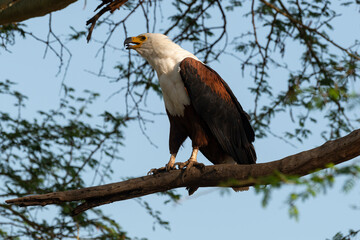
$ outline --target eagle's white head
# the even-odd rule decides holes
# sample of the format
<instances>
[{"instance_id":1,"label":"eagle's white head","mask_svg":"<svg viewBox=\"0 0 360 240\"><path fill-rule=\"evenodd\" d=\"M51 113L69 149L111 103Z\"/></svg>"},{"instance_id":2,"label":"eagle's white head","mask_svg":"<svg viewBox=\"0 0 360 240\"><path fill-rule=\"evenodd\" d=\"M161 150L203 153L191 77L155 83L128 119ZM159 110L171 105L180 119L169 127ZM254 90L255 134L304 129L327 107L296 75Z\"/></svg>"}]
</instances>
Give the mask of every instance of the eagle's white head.
<instances>
[{"instance_id":1,"label":"eagle's white head","mask_svg":"<svg viewBox=\"0 0 360 240\"><path fill-rule=\"evenodd\" d=\"M135 37L130 37L125 40L124 44L127 49L133 49L137 51L142 57L146 58L151 58L155 56L159 57L169 55L174 48L181 48L173 42L165 35L157 33L145 33L139 35Z\"/></svg>"},{"instance_id":2,"label":"eagle's white head","mask_svg":"<svg viewBox=\"0 0 360 240\"><path fill-rule=\"evenodd\" d=\"M187 57L191 57L198 60L194 55L182 48L177 44L172 41L165 35L157 33L145 33L139 35L135 37L131 37L127 38L124 42L126 49L133 49L139 53L142 57L148 61L151 66L155 69L159 77L163 74L174 70L174 67L180 63L183 59Z\"/></svg>"}]
</instances>

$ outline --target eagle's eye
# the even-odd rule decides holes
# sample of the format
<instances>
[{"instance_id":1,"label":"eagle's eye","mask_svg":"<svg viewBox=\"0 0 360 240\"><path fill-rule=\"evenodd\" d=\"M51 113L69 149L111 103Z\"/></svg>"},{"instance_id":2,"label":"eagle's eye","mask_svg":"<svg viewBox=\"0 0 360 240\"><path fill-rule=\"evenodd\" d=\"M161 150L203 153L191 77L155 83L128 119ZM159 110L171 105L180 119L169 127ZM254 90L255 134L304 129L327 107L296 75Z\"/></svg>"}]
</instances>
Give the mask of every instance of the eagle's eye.
<instances>
[{"instance_id":1,"label":"eagle's eye","mask_svg":"<svg viewBox=\"0 0 360 240\"><path fill-rule=\"evenodd\" d=\"M140 36L140 40L143 41L147 40L146 39L146 36Z\"/></svg>"}]
</instances>

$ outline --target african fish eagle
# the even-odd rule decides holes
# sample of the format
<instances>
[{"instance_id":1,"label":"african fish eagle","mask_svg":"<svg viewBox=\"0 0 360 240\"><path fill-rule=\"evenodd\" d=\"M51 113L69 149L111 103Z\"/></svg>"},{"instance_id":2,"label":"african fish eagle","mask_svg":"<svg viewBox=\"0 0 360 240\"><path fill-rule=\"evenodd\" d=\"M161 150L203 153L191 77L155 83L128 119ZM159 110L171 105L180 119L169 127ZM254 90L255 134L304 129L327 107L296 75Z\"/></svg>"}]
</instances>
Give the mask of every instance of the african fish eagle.
<instances>
[{"instance_id":1,"label":"african fish eagle","mask_svg":"<svg viewBox=\"0 0 360 240\"><path fill-rule=\"evenodd\" d=\"M156 71L162 91L166 109L170 124L169 148L171 156L169 161L163 169L168 170L174 169L176 165L180 168L189 168L197 164L198 149L214 164L232 163L243 164L254 164L256 160L256 154L252 143L254 139L254 132L249 122L249 116L243 109L227 84L213 69L203 63L195 56L170 40L166 35L155 33L145 33L134 37L127 38L124 43L127 49L133 49L141 55ZM180 147L188 136L192 141L192 154L188 161L181 163L175 163L175 158Z\"/></svg>"}]
</instances>

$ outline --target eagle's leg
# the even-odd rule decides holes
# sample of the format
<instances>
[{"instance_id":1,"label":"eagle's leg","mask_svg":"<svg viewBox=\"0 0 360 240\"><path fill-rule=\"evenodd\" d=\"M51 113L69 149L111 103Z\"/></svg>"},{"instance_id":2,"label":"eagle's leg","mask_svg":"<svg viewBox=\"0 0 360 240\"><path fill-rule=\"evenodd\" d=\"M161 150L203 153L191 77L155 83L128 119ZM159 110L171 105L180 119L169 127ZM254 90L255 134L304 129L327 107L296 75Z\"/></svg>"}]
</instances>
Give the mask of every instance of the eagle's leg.
<instances>
[{"instance_id":1,"label":"eagle's leg","mask_svg":"<svg viewBox=\"0 0 360 240\"><path fill-rule=\"evenodd\" d=\"M172 153L169 161L165 166L166 170L169 171L173 169L175 169L175 159L177 154L175 153L173 153L173 155Z\"/></svg>"},{"instance_id":2,"label":"eagle's leg","mask_svg":"<svg viewBox=\"0 0 360 240\"><path fill-rule=\"evenodd\" d=\"M178 166L179 169L185 169L183 168L189 169L194 166L199 166L197 167L203 168L204 166L204 164L200 163L197 162L197 156L199 148L197 147L193 147L192 153L190 159L185 162L180 162L173 164L177 166Z\"/></svg>"}]
</instances>

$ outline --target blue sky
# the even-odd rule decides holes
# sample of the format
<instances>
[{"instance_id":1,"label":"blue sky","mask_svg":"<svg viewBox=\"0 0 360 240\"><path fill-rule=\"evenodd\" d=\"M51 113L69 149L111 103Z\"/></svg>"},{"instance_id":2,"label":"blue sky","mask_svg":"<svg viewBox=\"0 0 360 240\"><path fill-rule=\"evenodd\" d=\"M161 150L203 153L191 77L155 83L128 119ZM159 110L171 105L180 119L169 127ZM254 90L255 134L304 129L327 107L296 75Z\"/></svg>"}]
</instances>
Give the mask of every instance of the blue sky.
<instances>
[{"instance_id":1,"label":"blue sky","mask_svg":"<svg viewBox=\"0 0 360 240\"><path fill-rule=\"evenodd\" d=\"M177 190L184 196L178 204L163 205L164 199L156 195L144 197L154 208L160 210L164 219L170 221L171 232L158 226L153 230L153 219L146 214L144 210L134 199L99 207L116 220L131 236L146 237L153 240L208 239L274 239L278 240L299 239L322 239L331 238L336 232L359 228L360 216L358 210L353 210L350 205L359 204L359 188L347 194L340 191L341 179L336 187L326 194L299 204L300 214L298 222L289 218L285 201L289 193L297 189L293 186L287 186L274 192L268 207L261 207L261 196L257 195L252 189L247 192L224 194L217 188L200 188L192 197L187 197L185 189ZM56 76L59 62L56 56L50 52L43 58L45 47L42 43L30 38L23 40L17 37L15 46L9 47L11 53L0 51L0 80L8 79L18 83L17 88L30 98L23 115L32 119L38 109L44 110L57 107L61 96L59 93L63 75ZM158 147L154 147L142 134L137 122L131 122L125 132L126 142L120 153L125 160L114 164L115 173L112 182L118 181L127 176L143 176L151 168L163 166L169 160L168 145L169 124L166 115L153 116L154 122L146 124L146 133ZM121 112L124 108L123 96L117 95L107 100L110 95L120 87L122 83L109 83L108 79L98 77L88 71L97 72L100 66L100 56L95 57L100 45L93 40L89 44L83 39L77 42L72 42L67 45L72 51L73 55L65 81L70 86L76 88L79 94L83 88L101 92L102 97L94 106L93 111L100 114L105 110ZM238 63L228 56L222 56L220 61L209 64L228 82L245 110L252 108L254 103L247 87L251 85L251 78L241 74ZM321 145L324 141L319 136L313 135L303 145L297 144L295 148L274 137L256 140L255 145L260 163L274 160ZM53 13L53 32L61 35L70 31L68 26L71 25L80 30L84 29L85 22L91 16L96 4L87 0L84 8L84 1L79 1L62 11ZM347 46L352 43L348 39L359 39L359 24L352 26L350 33L348 27L342 27L350 21L360 23L359 15L353 11L344 13L344 19L336 22L334 34L336 41ZM25 21L29 29L45 39L48 27L48 16ZM111 72L116 63L126 60L126 51L108 51L105 68L105 72ZM247 28L245 18L235 13L230 15L229 32L237 34ZM164 106L161 99L154 94L149 94L146 108L156 112L164 112ZM128 31L130 36L145 32L144 21L131 17ZM276 69L272 71L273 87L282 90L287 75ZM288 116L277 117L271 128L276 132L283 133L284 127L290 127ZM176 159L184 161L191 155L191 143L187 140ZM122 48L124 37L119 30L114 36L116 47ZM94 30L93 39L102 39L105 30ZM9 107L5 100L0 99L0 107L5 109ZM207 160L201 156L198 161L209 164ZM54 206L43 210L54 212ZM192 46L184 46L191 51ZM297 64L295 59L291 64ZM163 11L168 11L164 6Z\"/></svg>"}]
</instances>

